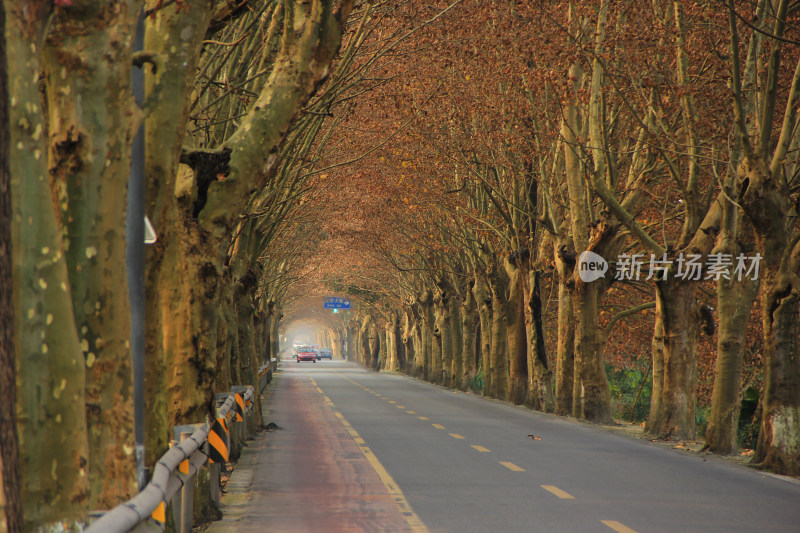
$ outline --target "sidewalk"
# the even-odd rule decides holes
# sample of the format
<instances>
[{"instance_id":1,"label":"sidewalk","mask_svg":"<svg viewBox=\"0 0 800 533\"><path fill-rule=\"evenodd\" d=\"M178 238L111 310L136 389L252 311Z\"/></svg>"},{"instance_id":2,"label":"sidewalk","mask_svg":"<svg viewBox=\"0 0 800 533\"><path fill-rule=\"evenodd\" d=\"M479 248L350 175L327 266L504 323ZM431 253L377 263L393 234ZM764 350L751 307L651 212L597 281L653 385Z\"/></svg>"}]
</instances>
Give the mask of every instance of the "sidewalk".
<instances>
[{"instance_id":1,"label":"sidewalk","mask_svg":"<svg viewBox=\"0 0 800 533\"><path fill-rule=\"evenodd\" d=\"M410 531L405 518L401 515L393 498L345 428L325 403L308 376L285 369L278 373L266 391L262 406L265 422L276 422L282 429L261 433L245 447L229 481L221 501L222 520L212 523L205 533L251 533L268 531L272 533L356 533L397 532Z\"/></svg>"}]
</instances>

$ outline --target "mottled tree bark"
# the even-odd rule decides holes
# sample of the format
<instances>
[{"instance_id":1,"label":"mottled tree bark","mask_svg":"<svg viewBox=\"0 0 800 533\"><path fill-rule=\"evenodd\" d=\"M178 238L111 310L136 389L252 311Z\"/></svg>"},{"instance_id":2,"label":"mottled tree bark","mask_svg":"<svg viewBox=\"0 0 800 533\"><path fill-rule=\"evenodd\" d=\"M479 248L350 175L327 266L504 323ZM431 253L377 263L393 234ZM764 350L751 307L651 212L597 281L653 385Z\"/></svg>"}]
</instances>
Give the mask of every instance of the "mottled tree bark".
<instances>
[{"instance_id":1,"label":"mottled tree bark","mask_svg":"<svg viewBox=\"0 0 800 533\"><path fill-rule=\"evenodd\" d=\"M582 387L582 394L579 402L580 408L579 416L588 420L601 423L612 423L609 388L601 350L602 342L598 324L600 299L603 291L600 282L584 283L578 279L575 284L573 299L573 307L580 310L576 313L575 336L575 355L576 367Z\"/></svg>"},{"instance_id":2,"label":"mottled tree bark","mask_svg":"<svg viewBox=\"0 0 800 533\"><path fill-rule=\"evenodd\" d=\"M532 408L546 412L553 412L555 408L555 402L553 380L553 374L549 367L545 350L544 330L542 321L541 308L540 285L538 272L531 270L528 274L525 286L525 323L527 335L528 398L527 402Z\"/></svg>"},{"instance_id":3,"label":"mottled tree bark","mask_svg":"<svg viewBox=\"0 0 800 533\"><path fill-rule=\"evenodd\" d=\"M480 329L480 342L479 347L480 351L479 355L484 381L482 395L491 395L492 385L491 358L492 334L492 301L490 297L485 279L482 273L475 272L475 284L473 287L473 292L478 310Z\"/></svg>"},{"instance_id":4,"label":"mottled tree bark","mask_svg":"<svg viewBox=\"0 0 800 533\"><path fill-rule=\"evenodd\" d=\"M441 329L442 337L442 384L448 387L453 387L454 377L453 369L458 338L457 326L456 325L458 321L454 317L453 311L455 302L453 285L449 282L442 285L442 325Z\"/></svg>"},{"instance_id":5,"label":"mottled tree bark","mask_svg":"<svg viewBox=\"0 0 800 533\"><path fill-rule=\"evenodd\" d=\"M574 380L574 372L575 366L574 357L575 324L572 303L572 291L570 287L572 273L563 267L563 262L557 259L558 273L558 332L556 362L556 403L555 410L556 414L568 416L573 414L573 394Z\"/></svg>"},{"instance_id":6,"label":"mottled tree bark","mask_svg":"<svg viewBox=\"0 0 800 533\"><path fill-rule=\"evenodd\" d=\"M508 400L518 405L527 401L529 372L528 365L528 348L524 309L525 303L520 270L510 262L508 258L503 257L504 270L508 278L506 290L500 293L507 338L509 382ZM503 276L502 271L497 274Z\"/></svg>"},{"instance_id":7,"label":"mottled tree bark","mask_svg":"<svg viewBox=\"0 0 800 533\"><path fill-rule=\"evenodd\" d=\"M126 214L126 190L130 166L131 118L134 114L131 87L133 40L140 2L105 2L93 3L91 9L58 9L52 21L43 56L49 112L49 161L51 176L58 197L65 236L65 252L69 273L75 319L86 367L86 412L89 435L88 475L91 489L90 509L109 509L133 496L137 489L134 457L133 390L130 350L130 309L127 291L118 289L127 283L125 238ZM93 105L81 105L81 99L93 101Z\"/></svg>"},{"instance_id":8,"label":"mottled tree bark","mask_svg":"<svg viewBox=\"0 0 800 533\"><path fill-rule=\"evenodd\" d=\"M11 178L13 285L13 300L21 313L15 322L14 342L17 353L16 367L17 411L21 467L21 482L25 531L57 529L72 531L80 528L89 504L88 449L85 403L85 363L75 324L64 246L48 176L47 149L38 82L40 70L40 50L36 43L41 43L50 8L49 3L35 2L20 4L5 2L7 54L15 59L8 64L8 89L13 96L9 108L10 139L13 149L8 161Z\"/></svg>"},{"instance_id":9,"label":"mottled tree bark","mask_svg":"<svg viewBox=\"0 0 800 533\"><path fill-rule=\"evenodd\" d=\"M370 349L370 333L371 317L368 315L364 315L362 319L361 325L358 332L358 362L367 367L368 368L372 368L372 355Z\"/></svg>"},{"instance_id":10,"label":"mottled tree bark","mask_svg":"<svg viewBox=\"0 0 800 533\"><path fill-rule=\"evenodd\" d=\"M752 280L746 277L740 280L735 277L728 279L721 277L717 283L717 300L718 330L717 353L709 419L706 431L704 448L719 454L734 454L738 449L738 430L742 391L741 386L741 375L746 333L758 287L758 280ZM743 225L742 215L736 206L726 199L724 207L721 242L717 248L718 252L730 254L734 258L741 249L736 243L737 229ZM750 227L737 232L743 236L750 232ZM731 186L728 190L730 196L733 191Z\"/></svg>"},{"instance_id":11,"label":"mottled tree bark","mask_svg":"<svg viewBox=\"0 0 800 533\"><path fill-rule=\"evenodd\" d=\"M491 396L503 400L510 400L510 379L507 323L508 305L506 293L508 289L508 280L498 269L495 264L489 274L489 288L491 295L492 314L491 329L491 345L489 367L489 374L491 374Z\"/></svg>"},{"instance_id":12,"label":"mottled tree bark","mask_svg":"<svg viewBox=\"0 0 800 533\"><path fill-rule=\"evenodd\" d=\"M420 323L421 343L423 367L424 369L421 377L428 381L435 382L435 358L434 354L436 342L434 336L434 323L433 296L430 291L425 291L419 299L421 321Z\"/></svg>"},{"instance_id":13,"label":"mottled tree bark","mask_svg":"<svg viewBox=\"0 0 800 533\"><path fill-rule=\"evenodd\" d=\"M187 305L201 295L192 293L192 283L183 281L197 274L196 260L207 253L203 248L194 250L192 242L198 240L190 234L196 231L196 224L191 220L192 190L178 189L177 184L191 175L191 169L185 166L178 168L188 117L188 105L203 39L211 17L212 2L208 0L188 0L180 13L171 5L158 10L148 20L144 49L156 56L155 66L145 76L150 107L146 122L146 212L158 234L158 242L147 248L146 267L146 286L150 288L146 304L147 327L146 406L146 463L152 465L168 448L172 423L194 423L204 421L212 391L197 393L203 380L195 370L200 356L191 340L192 325L189 310L179 310L180 305ZM168 393L168 382L176 374L184 375L189 389L186 396L181 396L179 391ZM238 333L235 322L228 322L229 350L237 351ZM231 365L232 379L238 382L239 365L237 355L232 353ZM185 254L193 251L194 265L189 268Z\"/></svg>"},{"instance_id":14,"label":"mottled tree bark","mask_svg":"<svg viewBox=\"0 0 800 533\"><path fill-rule=\"evenodd\" d=\"M800 231L787 225L787 216L791 208L785 187L760 159L753 157L744 163L743 174L747 180L741 196L742 205L755 230L756 248L763 258L761 264L759 297L762 315L764 371L764 390L762 396L761 428L754 458L763 468L789 475L800 475L800 368L800 251ZM800 86L800 73L794 83ZM795 86L794 91L800 91L800 87Z\"/></svg>"},{"instance_id":15,"label":"mottled tree bark","mask_svg":"<svg viewBox=\"0 0 800 533\"><path fill-rule=\"evenodd\" d=\"M443 300L447 297L441 291L437 291L434 296L433 301L433 377L432 382L444 385L446 382L446 369L444 365L444 349L449 343L449 339L446 343L445 339L449 334L446 323L447 307Z\"/></svg>"},{"instance_id":16,"label":"mottled tree bark","mask_svg":"<svg viewBox=\"0 0 800 533\"><path fill-rule=\"evenodd\" d=\"M478 361L477 360L477 330L479 326L479 320L477 312L477 308L472 288L472 286L468 286L464 293L464 299L460 306L460 313L462 336L462 346L460 352L461 365L457 380L457 387L465 391L469 390L477 374Z\"/></svg>"},{"instance_id":17,"label":"mottled tree bark","mask_svg":"<svg viewBox=\"0 0 800 533\"><path fill-rule=\"evenodd\" d=\"M381 337L380 330L373 319L370 324L368 335L369 345L368 343L369 349L368 351L369 355L368 365L372 370L379 371L382 363L381 357L380 357L383 346Z\"/></svg>"},{"instance_id":18,"label":"mottled tree bark","mask_svg":"<svg viewBox=\"0 0 800 533\"><path fill-rule=\"evenodd\" d=\"M16 315L12 299L12 283L0 283L0 324L5 325L0 330L0 531L7 533L22 533L22 506L20 484L19 444L16 413L16 377L14 335ZM0 3L0 51L0 280L12 280L12 213L9 166L10 146L9 129L8 88L5 31L5 6Z\"/></svg>"},{"instance_id":19,"label":"mottled tree bark","mask_svg":"<svg viewBox=\"0 0 800 533\"><path fill-rule=\"evenodd\" d=\"M696 282L673 279L668 279L656 282L656 315L662 340L658 352L663 358L660 365L663 378L659 388L660 400L657 402L653 420L647 423L647 432L661 438L695 439L696 338L699 332L699 311L695 296ZM656 369L656 361L654 360L654 380Z\"/></svg>"}]
</instances>

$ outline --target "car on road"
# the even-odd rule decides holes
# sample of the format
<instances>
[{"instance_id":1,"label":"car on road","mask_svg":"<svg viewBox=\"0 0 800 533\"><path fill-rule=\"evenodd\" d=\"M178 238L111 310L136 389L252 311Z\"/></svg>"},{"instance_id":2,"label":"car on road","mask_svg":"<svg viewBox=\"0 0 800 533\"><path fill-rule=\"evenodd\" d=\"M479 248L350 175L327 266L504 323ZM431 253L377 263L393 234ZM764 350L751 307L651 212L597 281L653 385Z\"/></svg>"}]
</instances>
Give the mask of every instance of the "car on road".
<instances>
[{"instance_id":1,"label":"car on road","mask_svg":"<svg viewBox=\"0 0 800 533\"><path fill-rule=\"evenodd\" d=\"M332 349L330 348L320 348L318 351L319 354L318 357L319 360L324 359L332 359Z\"/></svg>"},{"instance_id":2,"label":"car on road","mask_svg":"<svg viewBox=\"0 0 800 533\"><path fill-rule=\"evenodd\" d=\"M316 363L317 359L317 351L313 348L309 346L302 346L297 348L296 355L296 359L298 363L301 361L310 361Z\"/></svg>"}]
</instances>

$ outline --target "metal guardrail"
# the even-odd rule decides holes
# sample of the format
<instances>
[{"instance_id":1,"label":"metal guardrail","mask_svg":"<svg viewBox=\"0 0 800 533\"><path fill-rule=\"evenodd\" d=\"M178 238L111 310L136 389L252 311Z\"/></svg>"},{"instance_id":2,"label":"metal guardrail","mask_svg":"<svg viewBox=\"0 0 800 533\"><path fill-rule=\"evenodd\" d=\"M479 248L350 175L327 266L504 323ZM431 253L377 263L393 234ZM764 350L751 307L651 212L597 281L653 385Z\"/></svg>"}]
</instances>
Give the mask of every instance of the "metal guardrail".
<instances>
[{"instance_id":1,"label":"metal guardrail","mask_svg":"<svg viewBox=\"0 0 800 533\"><path fill-rule=\"evenodd\" d=\"M179 532L191 531L192 523L191 493L192 479L208 459L208 453L204 448L208 446L209 424L205 423L175 428L177 434L183 438L173 442L173 446L156 462L151 480L143 490L130 500L108 511L89 526L85 533L101 533L152 532L163 531L164 527L166 505L173 501L176 494L181 490L182 496L176 503L181 503L181 508L175 513L176 529ZM231 422L231 444L235 444L234 431L235 425L236 401L235 392L228 395L224 402L217 410L217 418L224 418ZM242 396L245 406L243 415L247 415L256 401L252 387L248 387ZM271 377L274 366L270 364L262 367L263 375ZM218 478L212 480L212 491L218 495ZM162 512L160 519L152 515L160 508ZM246 437L246 419L241 425ZM194 430L189 435L188 429Z\"/></svg>"}]
</instances>

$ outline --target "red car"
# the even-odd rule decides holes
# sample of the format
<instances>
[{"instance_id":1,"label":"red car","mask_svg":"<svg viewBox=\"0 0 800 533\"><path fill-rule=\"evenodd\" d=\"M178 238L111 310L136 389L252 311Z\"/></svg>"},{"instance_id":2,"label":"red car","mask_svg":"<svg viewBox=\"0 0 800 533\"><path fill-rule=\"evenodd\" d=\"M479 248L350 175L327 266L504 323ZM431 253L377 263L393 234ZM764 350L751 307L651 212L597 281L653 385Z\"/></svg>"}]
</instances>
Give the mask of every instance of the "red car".
<instances>
[{"instance_id":1,"label":"red car","mask_svg":"<svg viewBox=\"0 0 800 533\"><path fill-rule=\"evenodd\" d=\"M297 362L304 361L311 361L316 363L317 359L317 354L316 350L307 346L297 347L296 358Z\"/></svg>"}]
</instances>

